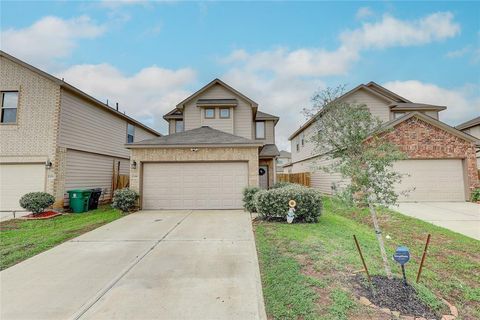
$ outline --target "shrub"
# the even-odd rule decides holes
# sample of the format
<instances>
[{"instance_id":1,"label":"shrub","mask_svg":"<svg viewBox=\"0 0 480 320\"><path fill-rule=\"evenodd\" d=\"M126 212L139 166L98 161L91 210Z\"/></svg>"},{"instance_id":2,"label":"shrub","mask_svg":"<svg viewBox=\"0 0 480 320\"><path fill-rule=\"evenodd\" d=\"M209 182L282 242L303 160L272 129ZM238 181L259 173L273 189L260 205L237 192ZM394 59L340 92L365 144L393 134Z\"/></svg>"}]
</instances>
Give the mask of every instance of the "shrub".
<instances>
[{"instance_id":1,"label":"shrub","mask_svg":"<svg viewBox=\"0 0 480 320\"><path fill-rule=\"evenodd\" d=\"M299 185L294 183L283 181L278 181L280 182L276 182L272 187L272 189L282 188L284 187L295 186L299 186Z\"/></svg>"},{"instance_id":2,"label":"shrub","mask_svg":"<svg viewBox=\"0 0 480 320\"><path fill-rule=\"evenodd\" d=\"M31 192L23 195L19 201L20 206L25 209L32 212L34 214L42 213L45 209L49 207L55 202L55 198L51 195L45 192Z\"/></svg>"},{"instance_id":3,"label":"shrub","mask_svg":"<svg viewBox=\"0 0 480 320\"><path fill-rule=\"evenodd\" d=\"M286 219L289 208L288 202L292 199L297 202L294 221L312 223L317 222L321 214L322 206L322 201L320 192L316 190L297 185L267 190L261 190L255 194L254 201L257 211L261 217L265 219L276 218Z\"/></svg>"},{"instance_id":4,"label":"shrub","mask_svg":"<svg viewBox=\"0 0 480 320\"><path fill-rule=\"evenodd\" d=\"M478 189L473 190L471 197L471 201L474 202L480 201L480 188L476 188Z\"/></svg>"},{"instance_id":5,"label":"shrub","mask_svg":"<svg viewBox=\"0 0 480 320\"><path fill-rule=\"evenodd\" d=\"M247 187L243 189L243 203L245 210L249 211L250 212L256 212L256 206L255 208L254 198L255 194L261 190L259 187Z\"/></svg>"},{"instance_id":6,"label":"shrub","mask_svg":"<svg viewBox=\"0 0 480 320\"><path fill-rule=\"evenodd\" d=\"M111 206L116 209L118 209L125 213L130 211L134 209L136 206L139 196L137 192L128 188L123 188L125 189L119 189L114 192L113 201Z\"/></svg>"}]
</instances>

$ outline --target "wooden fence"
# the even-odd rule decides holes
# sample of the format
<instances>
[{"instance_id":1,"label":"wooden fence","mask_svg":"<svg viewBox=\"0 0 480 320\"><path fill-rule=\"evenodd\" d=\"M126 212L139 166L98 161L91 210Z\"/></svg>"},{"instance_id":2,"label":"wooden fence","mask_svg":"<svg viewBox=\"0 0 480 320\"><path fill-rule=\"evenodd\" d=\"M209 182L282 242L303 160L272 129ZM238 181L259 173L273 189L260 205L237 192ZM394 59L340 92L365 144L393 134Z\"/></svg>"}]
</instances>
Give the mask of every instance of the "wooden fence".
<instances>
[{"instance_id":1,"label":"wooden fence","mask_svg":"<svg viewBox=\"0 0 480 320\"><path fill-rule=\"evenodd\" d=\"M309 187L311 186L310 177L310 173L308 172L303 172L301 173L281 173L277 174L277 182L288 182L300 184Z\"/></svg>"}]
</instances>

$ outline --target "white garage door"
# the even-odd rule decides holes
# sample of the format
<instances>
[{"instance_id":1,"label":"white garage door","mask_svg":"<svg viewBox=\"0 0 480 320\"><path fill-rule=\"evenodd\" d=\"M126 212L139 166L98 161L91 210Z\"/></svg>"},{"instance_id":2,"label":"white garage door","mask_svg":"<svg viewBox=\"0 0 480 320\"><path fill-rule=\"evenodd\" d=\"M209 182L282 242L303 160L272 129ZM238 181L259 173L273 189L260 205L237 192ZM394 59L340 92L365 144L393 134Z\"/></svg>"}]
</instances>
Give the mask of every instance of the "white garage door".
<instances>
[{"instance_id":1,"label":"white garage door","mask_svg":"<svg viewBox=\"0 0 480 320\"><path fill-rule=\"evenodd\" d=\"M237 209L242 208L242 189L248 185L248 170L246 162L206 162L202 163L146 163L143 167L143 209Z\"/></svg>"},{"instance_id":2,"label":"white garage door","mask_svg":"<svg viewBox=\"0 0 480 320\"><path fill-rule=\"evenodd\" d=\"M466 201L464 178L462 161L457 159L439 159L437 160L405 160L399 161L394 165L394 169L399 172L406 173L410 175L403 177L402 183L397 187L397 191L406 190L416 188L406 196L401 196L399 200L407 202L420 201Z\"/></svg>"},{"instance_id":3,"label":"white garage door","mask_svg":"<svg viewBox=\"0 0 480 320\"><path fill-rule=\"evenodd\" d=\"M41 163L42 164L0 164L0 210L20 210L19 199L27 192L45 191L45 164Z\"/></svg>"}]
</instances>

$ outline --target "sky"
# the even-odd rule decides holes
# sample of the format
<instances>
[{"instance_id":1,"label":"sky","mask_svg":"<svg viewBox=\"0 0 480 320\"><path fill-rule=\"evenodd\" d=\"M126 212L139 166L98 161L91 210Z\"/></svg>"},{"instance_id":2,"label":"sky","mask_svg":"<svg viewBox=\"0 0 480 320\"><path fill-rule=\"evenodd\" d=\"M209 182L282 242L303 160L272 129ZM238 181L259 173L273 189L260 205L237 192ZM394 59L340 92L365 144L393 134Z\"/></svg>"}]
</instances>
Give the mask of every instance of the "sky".
<instances>
[{"instance_id":1,"label":"sky","mask_svg":"<svg viewBox=\"0 0 480 320\"><path fill-rule=\"evenodd\" d=\"M350 89L362 83L374 81L414 102L446 105L448 109L440 113L440 120L454 126L480 115L480 2L441 1L415 2L382 1L370 2L287 2L188 2L178 1L156 2L128 0L124 1L34 1L2 1L0 9L0 49L58 77L103 101L118 102L122 111L163 133L167 133L167 123L161 118L179 102L215 78L220 78L259 104L259 110L280 116L276 129L276 141L279 148L289 150L288 136L306 121L302 110L311 105L311 98L316 91L343 84Z\"/></svg>"}]
</instances>

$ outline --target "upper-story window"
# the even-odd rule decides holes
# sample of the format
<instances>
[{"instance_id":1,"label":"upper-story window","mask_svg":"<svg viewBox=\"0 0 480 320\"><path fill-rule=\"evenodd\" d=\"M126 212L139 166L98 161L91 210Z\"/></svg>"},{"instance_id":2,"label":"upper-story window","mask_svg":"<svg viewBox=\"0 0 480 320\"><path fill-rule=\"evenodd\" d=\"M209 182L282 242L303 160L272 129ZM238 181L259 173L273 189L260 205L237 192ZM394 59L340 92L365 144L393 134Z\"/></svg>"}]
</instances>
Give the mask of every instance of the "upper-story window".
<instances>
[{"instance_id":1,"label":"upper-story window","mask_svg":"<svg viewBox=\"0 0 480 320\"><path fill-rule=\"evenodd\" d=\"M226 119L230 118L230 108L221 108L220 111L220 118L222 119Z\"/></svg>"},{"instance_id":2,"label":"upper-story window","mask_svg":"<svg viewBox=\"0 0 480 320\"><path fill-rule=\"evenodd\" d=\"M1 119L0 123L16 123L17 121L18 94L18 91L6 91L1 93Z\"/></svg>"},{"instance_id":3,"label":"upper-story window","mask_svg":"<svg viewBox=\"0 0 480 320\"><path fill-rule=\"evenodd\" d=\"M256 121L255 124L255 138L258 139L265 139L265 121Z\"/></svg>"},{"instance_id":4,"label":"upper-story window","mask_svg":"<svg viewBox=\"0 0 480 320\"><path fill-rule=\"evenodd\" d=\"M406 113L404 112L394 112L394 119L397 119L404 116Z\"/></svg>"},{"instance_id":5,"label":"upper-story window","mask_svg":"<svg viewBox=\"0 0 480 320\"><path fill-rule=\"evenodd\" d=\"M301 145L303 148L305 141L305 136L303 132L301 135Z\"/></svg>"},{"instance_id":6,"label":"upper-story window","mask_svg":"<svg viewBox=\"0 0 480 320\"><path fill-rule=\"evenodd\" d=\"M213 108L208 108L204 109L204 117L207 119L214 119L215 117L215 109Z\"/></svg>"},{"instance_id":7,"label":"upper-story window","mask_svg":"<svg viewBox=\"0 0 480 320\"><path fill-rule=\"evenodd\" d=\"M176 120L175 123L175 131L176 133L183 132L184 130L184 124L183 120Z\"/></svg>"},{"instance_id":8,"label":"upper-story window","mask_svg":"<svg viewBox=\"0 0 480 320\"><path fill-rule=\"evenodd\" d=\"M127 125L127 143L133 143L134 141L135 130L135 126L129 123Z\"/></svg>"}]
</instances>

